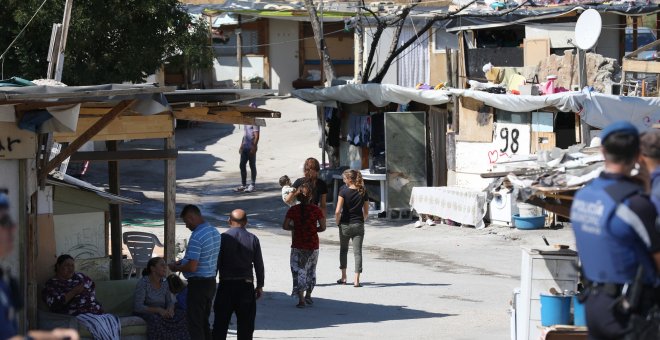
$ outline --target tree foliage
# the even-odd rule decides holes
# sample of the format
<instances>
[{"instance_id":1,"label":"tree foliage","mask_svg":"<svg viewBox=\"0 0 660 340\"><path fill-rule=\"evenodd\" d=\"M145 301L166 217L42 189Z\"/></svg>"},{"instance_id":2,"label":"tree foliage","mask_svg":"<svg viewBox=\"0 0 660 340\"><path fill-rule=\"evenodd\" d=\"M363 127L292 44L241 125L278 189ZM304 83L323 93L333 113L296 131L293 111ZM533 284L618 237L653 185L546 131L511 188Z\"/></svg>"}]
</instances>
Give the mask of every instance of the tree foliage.
<instances>
[{"instance_id":1,"label":"tree foliage","mask_svg":"<svg viewBox=\"0 0 660 340\"><path fill-rule=\"evenodd\" d=\"M183 9L177 0L74 0L73 8L65 54L63 82L70 85L83 85L107 83L117 83L125 81L140 82L160 67L167 58L184 53L191 67L206 68L212 66L212 52L210 48L208 27L203 21L195 22ZM61 23L65 0L49 0L7 54L3 64L4 77L19 76L27 79L44 78L48 67L47 57L53 23ZM0 23L0 51L4 51L27 23L43 0L3 0L0 13L3 19Z\"/></svg>"}]
</instances>

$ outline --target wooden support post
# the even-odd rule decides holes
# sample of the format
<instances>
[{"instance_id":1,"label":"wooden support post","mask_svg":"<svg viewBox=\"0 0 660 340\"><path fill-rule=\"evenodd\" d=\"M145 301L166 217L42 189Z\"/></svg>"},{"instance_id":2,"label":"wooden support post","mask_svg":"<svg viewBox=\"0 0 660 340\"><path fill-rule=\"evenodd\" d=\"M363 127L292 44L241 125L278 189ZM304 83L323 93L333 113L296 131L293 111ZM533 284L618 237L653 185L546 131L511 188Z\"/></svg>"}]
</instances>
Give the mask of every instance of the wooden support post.
<instances>
[{"instance_id":1,"label":"wooden support post","mask_svg":"<svg viewBox=\"0 0 660 340\"><path fill-rule=\"evenodd\" d=\"M79 136L74 141L69 144L69 146L48 162L42 175L44 177L53 170L74 153L84 144L90 140L113 121L117 117L124 111L132 105L137 100L133 99L134 100L126 100L122 101Z\"/></svg>"},{"instance_id":2,"label":"wooden support post","mask_svg":"<svg viewBox=\"0 0 660 340\"><path fill-rule=\"evenodd\" d=\"M240 14L238 16L238 25L236 31L235 29L236 34L237 56L238 74L238 78L239 89L243 89L243 75L242 68L243 64L242 60L243 56L242 51L242 35L241 28L242 18Z\"/></svg>"},{"instance_id":3,"label":"wooden support post","mask_svg":"<svg viewBox=\"0 0 660 340\"><path fill-rule=\"evenodd\" d=\"M19 329L21 333L31 329L35 329L37 324L37 314L38 292L36 278L36 267L35 263L39 248L37 233L37 225L38 203L36 188L30 180L36 173L28 160L23 159L19 161L18 184L18 202L14 202L19 207L18 214L18 238L17 247L19 251L19 268L12 268L13 275L19 275L20 281L26 283L21 285L20 292L24 298L25 306L22 311L17 311L20 322ZM19 202L29 202L29 204L23 204Z\"/></svg>"},{"instance_id":4,"label":"wooden support post","mask_svg":"<svg viewBox=\"0 0 660 340\"><path fill-rule=\"evenodd\" d=\"M638 21L637 17L632 17L632 49L633 51L638 49Z\"/></svg>"},{"instance_id":5,"label":"wooden support post","mask_svg":"<svg viewBox=\"0 0 660 340\"><path fill-rule=\"evenodd\" d=\"M122 261L122 234L121 211L121 206L118 204L110 204L110 232L112 257L110 274L112 279L121 279L123 274ZM120 194L120 184L119 161L109 161L108 164L109 188L110 193L118 195ZM118 141L107 141L106 144L108 151L117 151L118 147Z\"/></svg>"},{"instance_id":6,"label":"wooden support post","mask_svg":"<svg viewBox=\"0 0 660 340\"><path fill-rule=\"evenodd\" d=\"M452 87L454 86L453 82L452 55L452 51L449 47L445 47L445 54L446 62L445 66L446 68L445 83L447 87Z\"/></svg>"},{"instance_id":7,"label":"wooden support post","mask_svg":"<svg viewBox=\"0 0 660 340\"><path fill-rule=\"evenodd\" d=\"M175 209L176 199L176 159L169 159L164 161L165 171L165 180L164 201L165 207L164 226L165 230L164 235L164 243L165 247L164 251L165 261L168 263L175 260L176 253L175 248L176 213ZM176 148L175 139L173 137L165 139L165 150L172 150Z\"/></svg>"}]
</instances>

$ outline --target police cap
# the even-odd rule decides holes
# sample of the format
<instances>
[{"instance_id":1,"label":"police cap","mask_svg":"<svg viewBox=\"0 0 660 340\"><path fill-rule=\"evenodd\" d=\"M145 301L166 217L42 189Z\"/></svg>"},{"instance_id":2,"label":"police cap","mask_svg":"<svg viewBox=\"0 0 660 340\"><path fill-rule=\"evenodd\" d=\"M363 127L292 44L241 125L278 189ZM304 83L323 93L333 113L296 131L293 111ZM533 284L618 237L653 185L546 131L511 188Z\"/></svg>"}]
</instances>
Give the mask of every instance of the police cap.
<instances>
[{"instance_id":1,"label":"police cap","mask_svg":"<svg viewBox=\"0 0 660 340\"><path fill-rule=\"evenodd\" d=\"M602 143L611 135L615 133L624 133L636 136L639 136L639 131L634 125L627 121L617 121L605 127L602 131L600 136Z\"/></svg>"}]
</instances>

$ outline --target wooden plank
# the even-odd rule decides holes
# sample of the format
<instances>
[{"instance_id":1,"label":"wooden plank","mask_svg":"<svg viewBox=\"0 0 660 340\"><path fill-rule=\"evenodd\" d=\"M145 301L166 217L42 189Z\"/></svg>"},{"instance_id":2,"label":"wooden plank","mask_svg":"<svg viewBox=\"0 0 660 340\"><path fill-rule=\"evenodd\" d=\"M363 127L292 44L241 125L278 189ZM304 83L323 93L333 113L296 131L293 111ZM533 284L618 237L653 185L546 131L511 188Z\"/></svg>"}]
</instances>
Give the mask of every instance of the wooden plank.
<instances>
[{"instance_id":1,"label":"wooden plank","mask_svg":"<svg viewBox=\"0 0 660 340\"><path fill-rule=\"evenodd\" d=\"M551 151L556 145L556 136L554 132L536 132L532 131L531 134L531 138L530 153L535 153L539 150L546 150Z\"/></svg>"},{"instance_id":2,"label":"wooden plank","mask_svg":"<svg viewBox=\"0 0 660 340\"><path fill-rule=\"evenodd\" d=\"M265 120L260 118L254 118L242 116L228 116L208 115L204 115L192 114L181 111L182 112L175 111L174 115L176 119L180 119L194 121L217 123L226 124L240 124L249 125L266 126Z\"/></svg>"},{"instance_id":3,"label":"wooden plank","mask_svg":"<svg viewBox=\"0 0 660 340\"><path fill-rule=\"evenodd\" d=\"M43 175L48 174L63 162L67 158L77 151L81 146L90 140L107 126L125 110L136 102L137 100L133 99L123 101L113 108L113 110L106 115L100 118L90 127L81 134L63 150L51 160L47 164Z\"/></svg>"},{"instance_id":4,"label":"wooden plank","mask_svg":"<svg viewBox=\"0 0 660 340\"><path fill-rule=\"evenodd\" d=\"M75 92L45 93L10 94L4 93L0 93L0 102L4 102L19 101L23 102L38 101L48 99L96 99L93 101L98 101L98 97L133 96L143 94L148 94L170 92L176 89L171 85L170 87L150 87L123 89L84 91Z\"/></svg>"},{"instance_id":5,"label":"wooden plank","mask_svg":"<svg viewBox=\"0 0 660 340\"><path fill-rule=\"evenodd\" d=\"M114 161L137 160L161 160L176 159L178 154L178 149L171 149L169 150L130 150L108 151L77 152L71 156L70 160L71 162L80 161Z\"/></svg>"},{"instance_id":6,"label":"wooden plank","mask_svg":"<svg viewBox=\"0 0 660 340\"><path fill-rule=\"evenodd\" d=\"M524 66L536 66L549 57L550 53L550 39L546 38L540 39L524 39Z\"/></svg>"},{"instance_id":7,"label":"wooden plank","mask_svg":"<svg viewBox=\"0 0 660 340\"><path fill-rule=\"evenodd\" d=\"M623 71L627 72L650 73L660 73L660 62L652 61L648 61L632 60L624 58L623 63Z\"/></svg>"},{"instance_id":8,"label":"wooden plank","mask_svg":"<svg viewBox=\"0 0 660 340\"><path fill-rule=\"evenodd\" d=\"M493 142L493 111L492 107L487 107L481 102L471 98L463 97L460 100L460 105L459 112L460 116L459 123L459 133L456 137L456 141L483 142Z\"/></svg>"},{"instance_id":9,"label":"wooden plank","mask_svg":"<svg viewBox=\"0 0 660 340\"><path fill-rule=\"evenodd\" d=\"M163 115L139 116L121 116L93 136L91 140L97 141L162 138L170 138L173 134L173 117L168 114ZM99 120L99 117L79 117L78 124L76 133L55 133L55 140L58 142L69 142L75 139L81 131L85 131Z\"/></svg>"},{"instance_id":10,"label":"wooden plank","mask_svg":"<svg viewBox=\"0 0 660 340\"><path fill-rule=\"evenodd\" d=\"M164 184L165 189L164 194L165 213L164 220L164 243L165 247L164 251L165 261L168 262L176 260L175 244L176 214L176 160L169 159L164 162L165 169ZM169 138L165 139L165 149L171 150L176 148L174 136Z\"/></svg>"},{"instance_id":11,"label":"wooden plank","mask_svg":"<svg viewBox=\"0 0 660 340\"><path fill-rule=\"evenodd\" d=\"M554 213L563 217L570 218L570 207L572 202L567 200L560 200L558 204L555 199L547 200L542 199L536 196L533 196L524 203L529 203L543 208L544 209Z\"/></svg>"},{"instance_id":12,"label":"wooden plank","mask_svg":"<svg viewBox=\"0 0 660 340\"><path fill-rule=\"evenodd\" d=\"M181 112L184 114L194 114L203 115L207 114L222 115L243 115L251 117L270 118L281 118L281 113L279 112L246 106L230 105L209 105L207 106L200 106L180 107L174 108L174 112Z\"/></svg>"}]
</instances>

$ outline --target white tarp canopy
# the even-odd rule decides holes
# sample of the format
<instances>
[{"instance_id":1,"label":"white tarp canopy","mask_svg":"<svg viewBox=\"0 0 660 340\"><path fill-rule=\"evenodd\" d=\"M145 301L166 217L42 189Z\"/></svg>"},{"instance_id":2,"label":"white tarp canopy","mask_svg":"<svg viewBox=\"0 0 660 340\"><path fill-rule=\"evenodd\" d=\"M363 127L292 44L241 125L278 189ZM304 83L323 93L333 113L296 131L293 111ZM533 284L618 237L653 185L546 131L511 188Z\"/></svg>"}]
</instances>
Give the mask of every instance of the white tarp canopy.
<instances>
[{"instance_id":1,"label":"white tarp canopy","mask_svg":"<svg viewBox=\"0 0 660 340\"><path fill-rule=\"evenodd\" d=\"M392 102L399 104L406 104L412 101L422 103L428 105L440 105L449 102L451 93L447 91L439 90L420 90L389 84L350 84L318 89L304 89L292 91L292 94L297 97L309 102L322 102L335 101L343 103L352 104L369 101L378 107L385 106Z\"/></svg>"},{"instance_id":2,"label":"white tarp canopy","mask_svg":"<svg viewBox=\"0 0 660 340\"><path fill-rule=\"evenodd\" d=\"M327 106L336 106L336 102L353 104L365 101L369 101L376 106L381 107L391 103L406 104L412 101L428 105L440 105L448 102L451 95L468 97L484 102L484 104L495 108L512 112L529 112L549 107L553 107L562 112L579 112L582 120L589 125L600 129L613 122L619 120L628 120L643 131L660 122L660 98L614 96L597 93L565 92L544 96L494 94L482 91L452 89L448 90L420 90L388 84L350 84L320 89L311 89L293 90L292 95L309 102L315 102Z\"/></svg>"}]
</instances>

